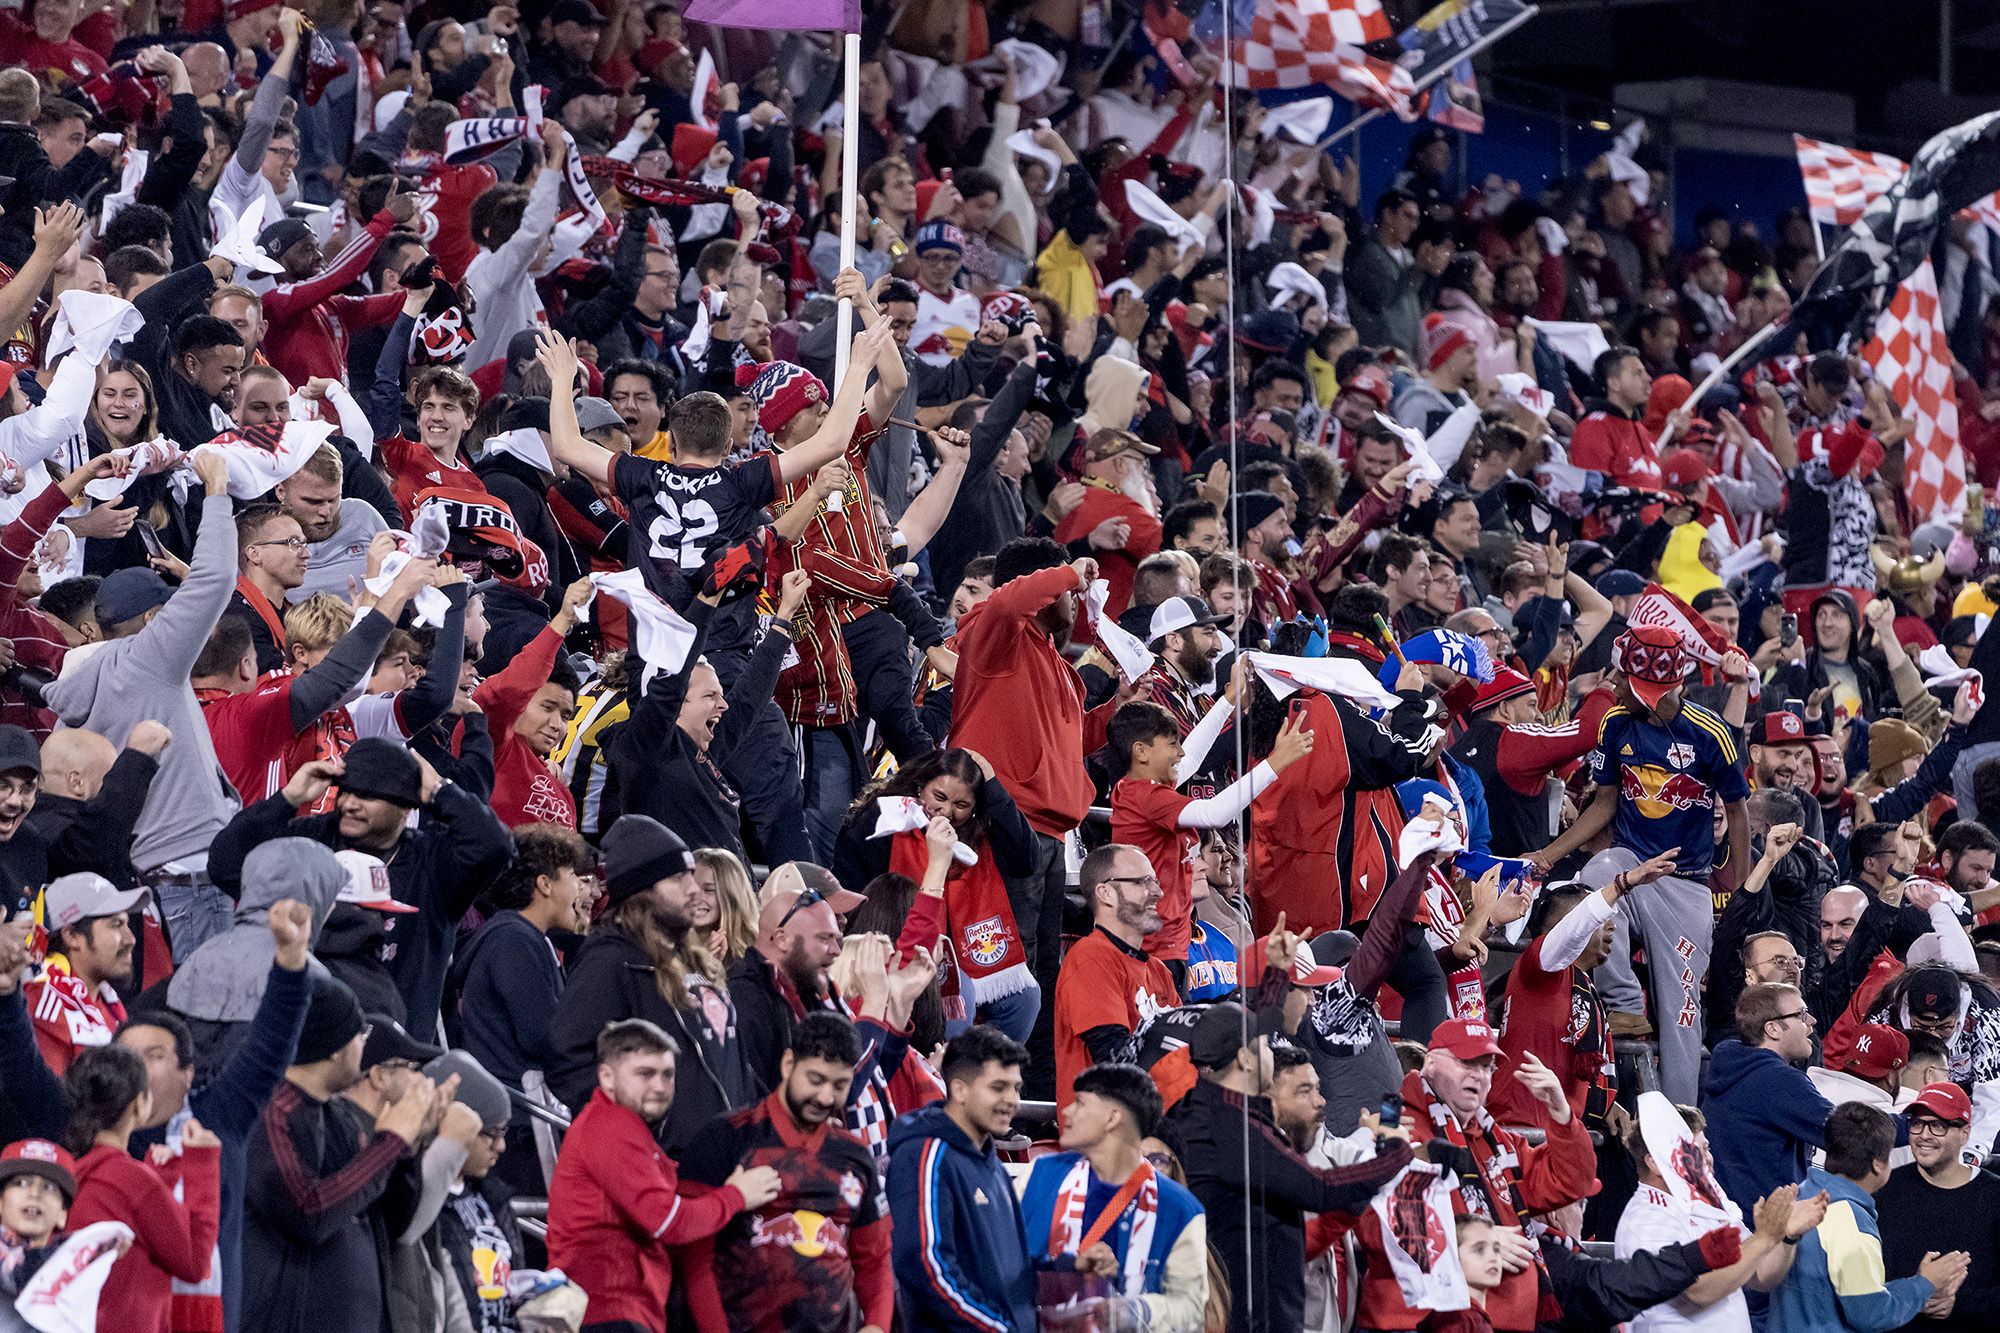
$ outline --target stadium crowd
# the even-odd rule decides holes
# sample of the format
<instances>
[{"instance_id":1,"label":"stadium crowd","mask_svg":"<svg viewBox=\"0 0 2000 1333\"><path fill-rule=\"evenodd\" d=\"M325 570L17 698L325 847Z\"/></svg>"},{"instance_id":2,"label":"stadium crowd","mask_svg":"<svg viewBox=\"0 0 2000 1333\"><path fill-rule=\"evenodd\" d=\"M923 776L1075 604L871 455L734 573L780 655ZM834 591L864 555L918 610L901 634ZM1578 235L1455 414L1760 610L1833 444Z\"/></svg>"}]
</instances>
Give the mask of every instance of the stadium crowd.
<instances>
[{"instance_id":1,"label":"stadium crowd","mask_svg":"<svg viewBox=\"0 0 2000 1333\"><path fill-rule=\"evenodd\" d=\"M1629 139L1568 180L1455 187L1458 136L1427 124L1395 180L1371 191L1298 114L1230 89L1179 11L1082 1L866 4L856 117L825 36L694 25L672 0L476 5L395 0L29 0L0 26L0 1327L129 1333L1222 1330L1976 1330L2000 1324L2000 836L1998 539L1977 483L1958 517L1912 513L1903 485L1914 426L1859 358L1799 344L1693 387L1797 298L1816 267L1811 220L1708 209L1678 235L1651 149ZM2000 481L1996 285L1984 232L1956 227L1939 257L1971 482ZM840 260L845 165L859 170L853 264Z\"/></svg>"}]
</instances>

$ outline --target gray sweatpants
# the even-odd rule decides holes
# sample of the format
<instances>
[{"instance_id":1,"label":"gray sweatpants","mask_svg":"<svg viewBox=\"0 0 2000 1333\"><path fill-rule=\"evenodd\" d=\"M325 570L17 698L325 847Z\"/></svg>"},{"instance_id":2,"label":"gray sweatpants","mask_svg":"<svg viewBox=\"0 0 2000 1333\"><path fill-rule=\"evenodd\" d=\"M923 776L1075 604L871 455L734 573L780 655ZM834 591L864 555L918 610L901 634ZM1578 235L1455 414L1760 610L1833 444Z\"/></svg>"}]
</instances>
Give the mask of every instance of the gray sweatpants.
<instances>
[{"instance_id":1,"label":"gray sweatpants","mask_svg":"<svg viewBox=\"0 0 2000 1333\"><path fill-rule=\"evenodd\" d=\"M1660 1052L1661 1090L1675 1103L1693 1105L1699 1100L1703 1029L1701 984L1708 971L1713 932L1713 902L1708 886L1671 875L1625 894L1619 901L1612 954L1593 972L1593 980L1608 1011L1642 1012L1641 989L1633 963L1633 940L1646 949L1652 986L1651 1018ZM1592 858L1580 878L1599 886L1639 864L1640 858L1628 848L1611 848Z\"/></svg>"}]
</instances>

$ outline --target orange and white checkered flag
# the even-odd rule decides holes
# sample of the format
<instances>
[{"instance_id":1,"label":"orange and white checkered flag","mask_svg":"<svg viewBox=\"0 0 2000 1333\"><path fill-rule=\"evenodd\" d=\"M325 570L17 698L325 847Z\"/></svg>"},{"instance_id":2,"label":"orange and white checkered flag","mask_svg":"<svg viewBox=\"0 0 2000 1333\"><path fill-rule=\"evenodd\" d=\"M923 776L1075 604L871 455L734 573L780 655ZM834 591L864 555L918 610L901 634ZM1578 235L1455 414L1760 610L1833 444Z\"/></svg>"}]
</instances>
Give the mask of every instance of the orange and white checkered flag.
<instances>
[{"instance_id":1,"label":"orange and white checkered flag","mask_svg":"<svg viewBox=\"0 0 2000 1333\"><path fill-rule=\"evenodd\" d=\"M1913 522L1941 521L1957 523L1962 513L1967 469L1960 441L1958 410L1951 372L1952 363L1931 261L1925 259L1900 286L1877 322L1873 336L1861 354L1912 426L1905 448L1904 476L1907 502Z\"/></svg>"}]
</instances>

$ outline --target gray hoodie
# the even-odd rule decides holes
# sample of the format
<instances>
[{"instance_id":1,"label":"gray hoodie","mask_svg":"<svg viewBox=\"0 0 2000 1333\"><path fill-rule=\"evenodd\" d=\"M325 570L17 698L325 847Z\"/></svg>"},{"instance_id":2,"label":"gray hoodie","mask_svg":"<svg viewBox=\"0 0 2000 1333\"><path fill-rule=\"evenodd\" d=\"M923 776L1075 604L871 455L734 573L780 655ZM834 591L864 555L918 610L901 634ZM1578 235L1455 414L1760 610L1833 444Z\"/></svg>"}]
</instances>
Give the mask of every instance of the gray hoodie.
<instances>
[{"instance_id":1,"label":"gray hoodie","mask_svg":"<svg viewBox=\"0 0 2000 1333\"><path fill-rule=\"evenodd\" d=\"M240 804L217 759L203 712L189 681L193 667L227 605L236 582L236 535L231 503L226 494L203 500L200 528L186 580L143 630L80 655L73 652L60 678L45 690L47 701L65 725L96 731L121 749L136 724L150 719L168 726L174 740L159 758L159 770L136 824L131 860L143 872L178 859L202 855Z\"/></svg>"},{"instance_id":2,"label":"gray hoodie","mask_svg":"<svg viewBox=\"0 0 2000 1333\"><path fill-rule=\"evenodd\" d=\"M301 838L279 838L256 847L244 861L240 896L231 929L202 943L177 967L167 985L167 1004L186 1018L218 1023L247 1023L256 1015L276 954L276 944L268 925L269 908L288 898L305 903L312 913L312 940L316 941L349 875L331 850L322 844ZM309 968L323 967L315 958Z\"/></svg>"}]
</instances>

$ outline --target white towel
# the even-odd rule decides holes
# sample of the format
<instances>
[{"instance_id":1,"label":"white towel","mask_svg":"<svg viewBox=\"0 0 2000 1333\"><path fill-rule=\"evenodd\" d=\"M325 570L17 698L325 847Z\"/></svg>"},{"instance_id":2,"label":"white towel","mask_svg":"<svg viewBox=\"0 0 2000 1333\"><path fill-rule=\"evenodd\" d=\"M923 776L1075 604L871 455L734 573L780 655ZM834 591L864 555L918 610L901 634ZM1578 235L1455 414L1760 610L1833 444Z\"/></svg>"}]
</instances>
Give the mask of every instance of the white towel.
<instances>
[{"instance_id":1,"label":"white towel","mask_svg":"<svg viewBox=\"0 0 2000 1333\"><path fill-rule=\"evenodd\" d=\"M680 672L697 638L697 630L662 599L646 587L641 570L631 569L614 573L593 573L588 576L596 592L613 598L628 607L630 642L646 663L640 686L642 693L656 671Z\"/></svg>"},{"instance_id":2,"label":"white towel","mask_svg":"<svg viewBox=\"0 0 2000 1333\"><path fill-rule=\"evenodd\" d=\"M53 365L65 352L75 349L88 364L97 365L104 360L112 344L129 340L144 327L144 318L130 302L113 294L74 289L66 292L59 298L57 312L51 324L43 363Z\"/></svg>"},{"instance_id":3,"label":"white towel","mask_svg":"<svg viewBox=\"0 0 2000 1333\"><path fill-rule=\"evenodd\" d=\"M900 833L925 830L931 821L919 800L909 796L884 796L877 799L878 811L877 821L869 840L893 836ZM966 866L977 865L978 858L976 850L961 842L955 842L952 854L954 860Z\"/></svg>"}]
</instances>

